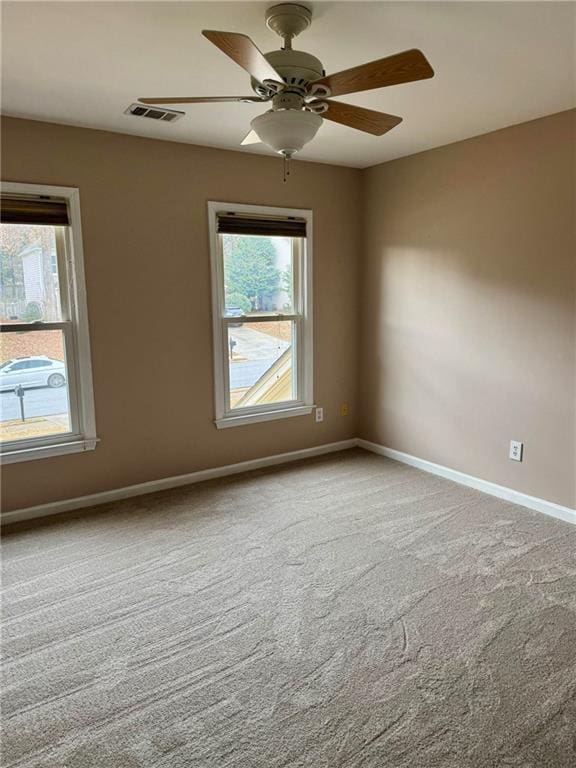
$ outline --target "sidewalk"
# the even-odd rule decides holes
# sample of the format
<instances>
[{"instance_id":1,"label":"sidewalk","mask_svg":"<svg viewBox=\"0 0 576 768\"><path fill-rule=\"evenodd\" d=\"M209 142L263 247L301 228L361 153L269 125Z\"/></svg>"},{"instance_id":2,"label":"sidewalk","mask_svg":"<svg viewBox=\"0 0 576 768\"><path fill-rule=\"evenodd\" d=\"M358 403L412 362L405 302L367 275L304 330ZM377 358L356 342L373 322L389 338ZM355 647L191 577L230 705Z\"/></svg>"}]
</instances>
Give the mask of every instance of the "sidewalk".
<instances>
[{"instance_id":1,"label":"sidewalk","mask_svg":"<svg viewBox=\"0 0 576 768\"><path fill-rule=\"evenodd\" d=\"M27 418L24 423L20 419L16 419L0 422L0 438L2 441L27 439L68 432L70 428L67 414L60 414L46 417L33 417Z\"/></svg>"}]
</instances>

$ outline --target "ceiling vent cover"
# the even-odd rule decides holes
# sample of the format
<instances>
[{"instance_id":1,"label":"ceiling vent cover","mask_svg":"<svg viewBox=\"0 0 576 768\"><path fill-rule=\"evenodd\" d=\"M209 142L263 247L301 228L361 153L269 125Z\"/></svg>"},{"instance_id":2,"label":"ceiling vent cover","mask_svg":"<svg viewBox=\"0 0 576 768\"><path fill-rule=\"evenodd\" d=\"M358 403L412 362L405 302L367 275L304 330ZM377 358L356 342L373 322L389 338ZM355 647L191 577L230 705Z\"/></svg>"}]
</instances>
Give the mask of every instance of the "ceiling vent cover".
<instances>
[{"instance_id":1,"label":"ceiling vent cover","mask_svg":"<svg viewBox=\"0 0 576 768\"><path fill-rule=\"evenodd\" d=\"M174 122L180 118L185 114L185 112L168 109L148 106L136 103L132 103L125 111L124 114L148 118L160 121L169 122Z\"/></svg>"}]
</instances>

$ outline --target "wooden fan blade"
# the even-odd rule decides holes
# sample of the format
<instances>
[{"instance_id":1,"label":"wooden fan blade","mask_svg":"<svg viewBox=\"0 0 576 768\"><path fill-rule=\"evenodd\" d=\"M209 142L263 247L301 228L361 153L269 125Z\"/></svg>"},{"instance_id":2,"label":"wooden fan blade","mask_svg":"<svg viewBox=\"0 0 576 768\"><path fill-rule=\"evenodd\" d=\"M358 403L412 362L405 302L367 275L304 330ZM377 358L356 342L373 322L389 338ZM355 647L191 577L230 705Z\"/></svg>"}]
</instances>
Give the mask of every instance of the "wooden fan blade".
<instances>
[{"instance_id":1,"label":"wooden fan blade","mask_svg":"<svg viewBox=\"0 0 576 768\"><path fill-rule=\"evenodd\" d=\"M267 80L283 82L281 77L267 60L259 49L247 35L239 33L211 30L203 30L202 34L228 56L257 80L262 83Z\"/></svg>"},{"instance_id":2,"label":"wooden fan blade","mask_svg":"<svg viewBox=\"0 0 576 768\"><path fill-rule=\"evenodd\" d=\"M244 138L241 143L241 145L249 145L254 144L262 142L255 131L251 130Z\"/></svg>"},{"instance_id":3,"label":"wooden fan blade","mask_svg":"<svg viewBox=\"0 0 576 768\"><path fill-rule=\"evenodd\" d=\"M378 136L382 135L403 121L401 117L396 116L360 107L330 100L323 100L328 106L328 110L322 113L322 117L349 127Z\"/></svg>"},{"instance_id":4,"label":"wooden fan blade","mask_svg":"<svg viewBox=\"0 0 576 768\"><path fill-rule=\"evenodd\" d=\"M433 77L434 72L423 53L415 48L328 76L314 82L314 86L318 84L327 86L330 90L330 95L335 96L420 80Z\"/></svg>"},{"instance_id":5,"label":"wooden fan blade","mask_svg":"<svg viewBox=\"0 0 576 768\"><path fill-rule=\"evenodd\" d=\"M153 105L166 104L208 103L221 102L259 102L264 100L254 96L234 97L223 96L221 97L160 97L156 98L152 97L141 98L137 99L140 103Z\"/></svg>"}]
</instances>

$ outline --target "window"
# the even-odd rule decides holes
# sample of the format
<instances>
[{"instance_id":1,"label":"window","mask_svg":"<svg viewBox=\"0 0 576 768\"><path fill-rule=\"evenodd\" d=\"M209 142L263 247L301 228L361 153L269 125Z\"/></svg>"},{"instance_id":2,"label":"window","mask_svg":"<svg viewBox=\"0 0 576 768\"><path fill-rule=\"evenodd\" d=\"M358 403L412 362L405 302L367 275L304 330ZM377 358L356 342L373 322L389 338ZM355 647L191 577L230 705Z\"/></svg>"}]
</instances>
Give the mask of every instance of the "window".
<instances>
[{"instance_id":1,"label":"window","mask_svg":"<svg viewBox=\"0 0 576 768\"><path fill-rule=\"evenodd\" d=\"M216 424L220 428L279 418L309 414L313 410L312 326L312 213L309 211L209 202L209 217L211 238Z\"/></svg>"},{"instance_id":2,"label":"window","mask_svg":"<svg viewBox=\"0 0 576 768\"><path fill-rule=\"evenodd\" d=\"M1 197L0 252L0 453L4 463L93 449L96 443L89 343L83 269L79 195L77 189L3 182Z\"/></svg>"}]
</instances>

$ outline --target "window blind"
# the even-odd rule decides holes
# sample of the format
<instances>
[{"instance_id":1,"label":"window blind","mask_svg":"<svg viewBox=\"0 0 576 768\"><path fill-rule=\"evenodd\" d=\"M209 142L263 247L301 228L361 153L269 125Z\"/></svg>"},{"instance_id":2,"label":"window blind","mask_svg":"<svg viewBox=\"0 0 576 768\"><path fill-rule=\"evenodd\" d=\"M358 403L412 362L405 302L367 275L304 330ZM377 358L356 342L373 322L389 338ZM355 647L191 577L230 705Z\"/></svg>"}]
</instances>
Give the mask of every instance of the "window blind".
<instances>
[{"instance_id":1,"label":"window blind","mask_svg":"<svg viewBox=\"0 0 576 768\"><path fill-rule=\"evenodd\" d=\"M15 224L65 225L69 225L68 209L65 201L52 199L36 198L13 197L3 194L0 200L0 219L2 223Z\"/></svg>"},{"instance_id":2,"label":"window blind","mask_svg":"<svg viewBox=\"0 0 576 768\"><path fill-rule=\"evenodd\" d=\"M275 236L300 237L306 237L306 220L293 217L280 218L266 217L253 217L230 213L222 213L217 215L218 233L223 234Z\"/></svg>"}]
</instances>

